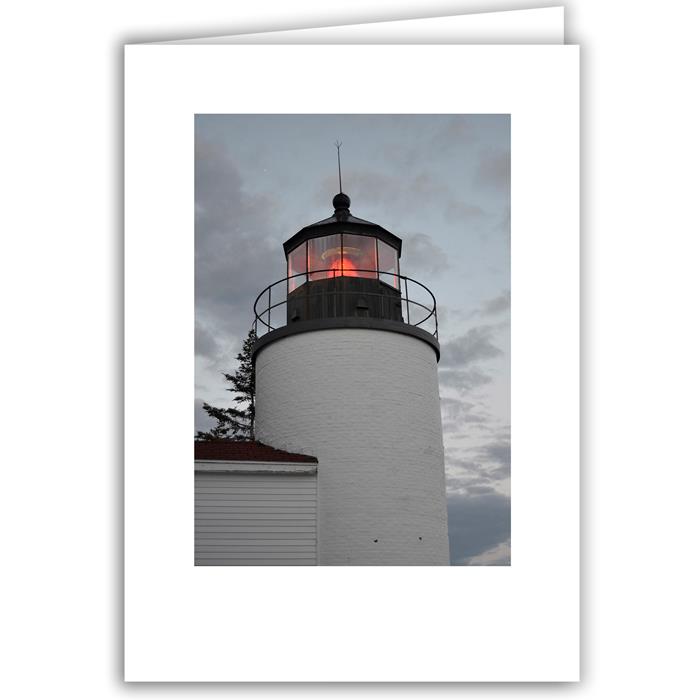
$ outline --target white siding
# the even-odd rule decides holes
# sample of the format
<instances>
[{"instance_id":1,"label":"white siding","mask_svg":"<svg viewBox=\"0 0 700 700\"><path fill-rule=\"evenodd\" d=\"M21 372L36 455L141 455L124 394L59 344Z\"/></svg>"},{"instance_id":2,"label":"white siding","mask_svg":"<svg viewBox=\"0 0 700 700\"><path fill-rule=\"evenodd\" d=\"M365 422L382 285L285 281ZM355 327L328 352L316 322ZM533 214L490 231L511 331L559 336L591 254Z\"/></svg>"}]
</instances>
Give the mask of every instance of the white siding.
<instances>
[{"instance_id":1,"label":"white siding","mask_svg":"<svg viewBox=\"0 0 700 700\"><path fill-rule=\"evenodd\" d=\"M316 474L208 472L195 471L195 565L316 565Z\"/></svg>"}]
</instances>

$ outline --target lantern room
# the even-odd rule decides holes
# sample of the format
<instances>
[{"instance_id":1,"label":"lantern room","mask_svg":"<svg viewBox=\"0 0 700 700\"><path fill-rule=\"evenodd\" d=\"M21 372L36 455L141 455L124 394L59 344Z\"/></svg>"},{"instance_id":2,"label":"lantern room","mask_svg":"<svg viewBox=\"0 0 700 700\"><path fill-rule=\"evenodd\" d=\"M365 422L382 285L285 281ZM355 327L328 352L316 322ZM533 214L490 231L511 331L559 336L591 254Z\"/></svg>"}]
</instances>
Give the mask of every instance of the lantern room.
<instances>
[{"instance_id":1,"label":"lantern room","mask_svg":"<svg viewBox=\"0 0 700 700\"><path fill-rule=\"evenodd\" d=\"M258 338L254 352L276 339L297 333L331 328L350 327L373 328L408 334L428 342L439 356L436 304L433 294L425 285L401 274L400 265L402 242L400 238L378 224L353 216L350 212L350 197L341 191L333 199L334 215L303 228L283 243L287 272L286 277L266 287L259 295L254 304L256 334Z\"/></svg>"},{"instance_id":2,"label":"lantern room","mask_svg":"<svg viewBox=\"0 0 700 700\"><path fill-rule=\"evenodd\" d=\"M399 290L399 260L401 249L401 240L378 225L352 216L349 212L350 198L341 192L332 200L336 211L332 217L306 227L284 244L287 260L288 292L292 292L307 282L335 278L339 276L379 280L395 289Z\"/></svg>"},{"instance_id":3,"label":"lantern room","mask_svg":"<svg viewBox=\"0 0 700 700\"><path fill-rule=\"evenodd\" d=\"M395 289L399 289L398 274L398 250L374 236L343 232L334 234L312 238L300 244L289 253L287 263L289 285L288 289L289 293L302 286L305 282L333 278L341 276L381 280Z\"/></svg>"},{"instance_id":4,"label":"lantern room","mask_svg":"<svg viewBox=\"0 0 700 700\"><path fill-rule=\"evenodd\" d=\"M340 317L365 317L401 320L401 303L399 261L401 250L401 239L374 223L352 216L349 211L350 199L346 194L340 193L333 198L334 213L331 217L305 227L283 245L287 260L287 323L305 320Z\"/></svg>"}]
</instances>

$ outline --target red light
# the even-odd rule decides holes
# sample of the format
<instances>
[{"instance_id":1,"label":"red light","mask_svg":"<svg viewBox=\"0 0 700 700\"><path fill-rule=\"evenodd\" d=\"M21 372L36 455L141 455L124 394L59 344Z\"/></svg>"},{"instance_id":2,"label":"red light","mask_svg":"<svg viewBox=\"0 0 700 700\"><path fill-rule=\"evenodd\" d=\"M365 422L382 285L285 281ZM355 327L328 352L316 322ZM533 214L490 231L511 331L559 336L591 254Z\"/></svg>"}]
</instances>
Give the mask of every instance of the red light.
<instances>
[{"instance_id":1,"label":"red light","mask_svg":"<svg viewBox=\"0 0 700 700\"><path fill-rule=\"evenodd\" d=\"M367 238L360 241L360 245L333 245L342 241L339 233L329 237L320 239L312 239L308 245L308 262L309 280L313 281L341 276L356 277L376 277L376 256L374 239ZM367 250L363 249L362 244Z\"/></svg>"},{"instance_id":2,"label":"red light","mask_svg":"<svg viewBox=\"0 0 700 700\"><path fill-rule=\"evenodd\" d=\"M322 276L330 277L341 276L346 276L357 277L361 276L355 263L350 257L358 254L359 250L352 248L346 248L341 252L341 247L326 250L321 256L323 263L330 270Z\"/></svg>"},{"instance_id":3,"label":"red light","mask_svg":"<svg viewBox=\"0 0 700 700\"><path fill-rule=\"evenodd\" d=\"M331 264L330 268L334 277L338 274L345 276L358 277L357 267L347 255L336 257Z\"/></svg>"}]
</instances>

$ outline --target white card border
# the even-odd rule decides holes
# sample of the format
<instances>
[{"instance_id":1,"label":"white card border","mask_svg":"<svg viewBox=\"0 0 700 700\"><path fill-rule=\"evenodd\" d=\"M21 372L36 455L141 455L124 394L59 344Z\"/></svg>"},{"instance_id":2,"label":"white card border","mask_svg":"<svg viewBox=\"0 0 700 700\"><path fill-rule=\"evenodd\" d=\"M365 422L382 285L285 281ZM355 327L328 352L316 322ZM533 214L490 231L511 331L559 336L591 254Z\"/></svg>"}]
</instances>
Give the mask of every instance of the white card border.
<instances>
[{"instance_id":1,"label":"white card border","mask_svg":"<svg viewBox=\"0 0 700 700\"><path fill-rule=\"evenodd\" d=\"M125 131L125 414L125 670L126 680L177 681L567 681L578 680L578 530L578 47L567 46L160 46L126 46ZM510 113L512 117L512 485L512 567L194 568L192 562L193 214L193 117L194 113Z\"/></svg>"}]
</instances>

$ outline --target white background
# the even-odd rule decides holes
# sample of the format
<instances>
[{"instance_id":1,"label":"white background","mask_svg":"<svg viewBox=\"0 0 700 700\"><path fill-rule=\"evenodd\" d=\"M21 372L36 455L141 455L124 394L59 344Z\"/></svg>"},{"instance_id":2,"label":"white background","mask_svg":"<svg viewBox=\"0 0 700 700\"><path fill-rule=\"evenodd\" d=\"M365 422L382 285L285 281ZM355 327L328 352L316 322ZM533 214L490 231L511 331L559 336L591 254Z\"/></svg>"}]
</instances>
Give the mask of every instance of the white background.
<instances>
[{"instance_id":1,"label":"white background","mask_svg":"<svg viewBox=\"0 0 700 700\"><path fill-rule=\"evenodd\" d=\"M578 678L578 210L578 48L568 46L149 46L127 47L125 100L126 362L126 676L128 680L352 680L357 681L574 680ZM511 114L512 184L512 294L513 554L511 567L325 567L321 569L199 568L192 567L192 396L194 199L193 114L250 112ZM328 91L339 75L352 76L353 89ZM162 400L162 408L153 415L152 397Z\"/></svg>"},{"instance_id":2,"label":"white background","mask_svg":"<svg viewBox=\"0 0 700 700\"><path fill-rule=\"evenodd\" d=\"M5 306L4 370L6 449L2 512L6 573L3 580L3 681L12 697L112 697L146 690L162 696L235 692L225 686L125 688L120 682L119 436L120 340L120 203L120 46L124 41L255 29L263 22L294 28L322 15L328 23L427 14L424 2L353 0L327 4L299 0L293 5L282 2L237 3L234 11L212 1L194 4L155 2L25 4L14 18L6 17L3 50L6 104L3 114L3 299ZM696 521L698 482L696 440L697 356L697 135L695 12L690 2L634 3L589 0L569 6L568 39L583 44L583 499L583 682L579 685L474 687L471 695L576 694L586 696L682 697L697 694L696 661L697 604ZM532 3L435 2L429 12L464 9L505 9ZM328 693L328 687L235 689L238 694ZM394 694L465 693L465 688L393 688ZM37 517L30 517L18 494L30 499ZM390 689L358 689L370 697Z\"/></svg>"}]
</instances>

